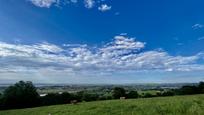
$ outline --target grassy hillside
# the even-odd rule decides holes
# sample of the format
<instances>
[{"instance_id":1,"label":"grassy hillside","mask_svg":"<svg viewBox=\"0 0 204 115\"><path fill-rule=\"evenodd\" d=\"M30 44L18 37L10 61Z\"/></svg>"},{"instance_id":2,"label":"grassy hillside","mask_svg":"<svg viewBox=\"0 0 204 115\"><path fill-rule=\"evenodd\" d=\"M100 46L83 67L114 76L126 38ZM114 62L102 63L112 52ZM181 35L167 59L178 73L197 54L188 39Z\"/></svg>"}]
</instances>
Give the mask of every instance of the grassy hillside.
<instances>
[{"instance_id":1,"label":"grassy hillside","mask_svg":"<svg viewBox=\"0 0 204 115\"><path fill-rule=\"evenodd\" d=\"M42 107L28 109L14 110L4 111L0 111L0 115L49 115L47 114L54 115L204 115L204 95L196 95L194 96L182 96L168 97L154 98L144 99L122 100L101 101L95 102L82 103L75 105L58 105L54 106Z\"/></svg>"}]
</instances>

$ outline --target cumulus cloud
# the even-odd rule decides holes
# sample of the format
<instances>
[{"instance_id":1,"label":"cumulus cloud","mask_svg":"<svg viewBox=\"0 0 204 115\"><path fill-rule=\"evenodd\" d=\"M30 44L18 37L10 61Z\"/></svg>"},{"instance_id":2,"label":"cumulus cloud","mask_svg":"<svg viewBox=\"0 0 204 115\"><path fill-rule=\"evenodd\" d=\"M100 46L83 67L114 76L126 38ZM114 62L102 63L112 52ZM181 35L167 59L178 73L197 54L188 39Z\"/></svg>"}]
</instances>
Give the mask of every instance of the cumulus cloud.
<instances>
[{"instance_id":1,"label":"cumulus cloud","mask_svg":"<svg viewBox=\"0 0 204 115\"><path fill-rule=\"evenodd\" d=\"M38 7L45 8L49 8L54 5L55 6L60 7L64 5L66 5L70 3L75 3L73 4L78 3L78 0L27 0L29 1L33 4Z\"/></svg>"},{"instance_id":2,"label":"cumulus cloud","mask_svg":"<svg viewBox=\"0 0 204 115\"><path fill-rule=\"evenodd\" d=\"M98 11L99 10L103 12L110 10L111 10L112 6L108 6L107 4L102 4L102 5L98 7Z\"/></svg>"},{"instance_id":3,"label":"cumulus cloud","mask_svg":"<svg viewBox=\"0 0 204 115\"><path fill-rule=\"evenodd\" d=\"M83 3L84 7L87 7L85 8L90 9L94 7L95 6L97 6L99 11L105 12L106 11L111 10L112 6L110 6L106 4L101 4L100 1L92 0L80 0L82 1L74 0L27 0L29 1L33 4L38 7L45 8L49 8L54 5L55 6L59 7L67 5L70 3L75 3L73 4L79 3Z\"/></svg>"},{"instance_id":4,"label":"cumulus cloud","mask_svg":"<svg viewBox=\"0 0 204 115\"><path fill-rule=\"evenodd\" d=\"M89 8L93 8L95 4L95 1L93 0L84 0L85 7L91 9Z\"/></svg>"},{"instance_id":5,"label":"cumulus cloud","mask_svg":"<svg viewBox=\"0 0 204 115\"><path fill-rule=\"evenodd\" d=\"M54 4L60 3L59 2L59 0L28 0L31 2L36 6L41 7L49 8L50 7Z\"/></svg>"},{"instance_id":6,"label":"cumulus cloud","mask_svg":"<svg viewBox=\"0 0 204 115\"><path fill-rule=\"evenodd\" d=\"M122 72L131 71L158 71L156 70L165 71L197 71L204 70L204 65L198 63L198 60L201 60L203 55L199 54L192 56L170 56L166 51L156 50L144 51L146 43L138 41L134 38L120 35L114 37L113 41L101 47L94 48L86 45L76 44L66 44L59 46L53 44L47 43L42 43L29 45L21 44L11 44L3 42L0 42L0 73L6 72L9 73L13 72L15 73L20 72L37 71L48 70L58 72L62 72L75 73L82 72L86 74L95 73L101 73L105 74L113 72L124 71Z\"/></svg>"}]
</instances>

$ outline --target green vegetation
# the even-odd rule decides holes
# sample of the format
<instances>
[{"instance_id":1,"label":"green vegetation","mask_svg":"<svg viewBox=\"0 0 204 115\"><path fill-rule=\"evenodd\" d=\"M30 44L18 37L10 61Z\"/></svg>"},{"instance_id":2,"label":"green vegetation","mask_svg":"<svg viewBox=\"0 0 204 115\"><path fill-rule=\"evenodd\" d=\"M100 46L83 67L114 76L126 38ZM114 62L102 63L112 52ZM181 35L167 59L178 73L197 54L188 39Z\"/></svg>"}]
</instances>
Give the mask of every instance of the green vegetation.
<instances>
[{"instance_id":1,"label":"green vegetation","mask_svg":"<svg viewBox=\"0 0 204 115\"><path fill-rule=\"evenodd\" d=\"M47 114L54 115L106 115L203 115L204 113L204 95L194 95L192 96L184 96L162 97L152 98L140 99L118 100L105 101L87 102L81 103L74 105L61 105L42 107L27 109L14 110L0 111L0 115L49 115Z\"/></svg>"},{"instance_id":2,"label":"green vegetation","mask_svg":"<svg viewBox=\"0 0 204 115\"><path fill-rule=\"evenodd\" d=\"M4 92L2 97L0 97L0 109L19 108L34 107L38 105L39 105L39 96L37 92L35 87L33 86L32 82L27 82L21 81L17 83L12 86L9 86Z\"/></svg>"},{"instance_id":3,"label":"green vegetation","mask_svg":"<svg viewBox=\"0 0 204 115\"><path fill-rule=\"evenodd\" d=\"M0 96L0 110L13 109L18 109L22 108L35 107L53 105L66 104L71 103L86 102L103 100L118 99L133 99L140 98L161 97L167 96L182 95L187 95L200 94L204 93L204 82L200 82L198 85L192 86L184 86L178 89L168 89L161 91L162 90L156 91L150 91L146 90L146 92L142 92L142 94L140 94L135 90L127 90L122 87L116 87L112 89L109 89L109 91L101 93L94 92L88 92L87 90L81 91L74 93L63 92L55 93L50 93L43 96L40 96L37 91L37 88L31 83L33 82L28 82L20 81L15 84L10 86L4 91L2 96Z\"/></svg>"}]
</instances>

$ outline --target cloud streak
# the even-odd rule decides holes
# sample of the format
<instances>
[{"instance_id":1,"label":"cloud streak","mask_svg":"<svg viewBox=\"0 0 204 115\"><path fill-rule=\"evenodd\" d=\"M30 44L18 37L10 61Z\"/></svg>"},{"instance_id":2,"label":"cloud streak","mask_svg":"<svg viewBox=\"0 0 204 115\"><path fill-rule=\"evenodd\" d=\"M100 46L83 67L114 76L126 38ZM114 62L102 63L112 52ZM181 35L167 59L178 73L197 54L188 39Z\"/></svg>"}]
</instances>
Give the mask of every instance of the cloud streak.
<instances>
[{"instance_id":1,"label":"cloud streak","mask_svg":"<svg viewBox=\"0 0 204 115\"><path fill-rule=\"evenodd\" d=\"M195 30L199 29L204 28L204 25L200 24L195 24L191 27Z\"/></svg>"},{"instance_id":2,"label":"cloud streak","mask_svg":"<svg viewBox=\"0 0 204 115\"><path fill-rule=\"evenodd\" d=\"M59 7L67 5L70 3L74 3L74 4L78 3L82 3L83 4L85 8L90 9L91 9L96 6L97 8L98 6L98 10L102 12L104 12L110 10L111 10L112 6L110 6L106 4L103 3L103 4L100 3L105 1L87 0L27 0L29 1L34 5L41 8L50 8L51 6L55 6Z\"/></svg>"},{"instance_id":3,"label":"cloud streak","mask_svg":"<svg viewBox=\"0 0 204 115\"><path fill-rule=\"evenodd\" d=\"M1 66L0 69L0 73L7 72L20 72L37 71L45 69L62 72L69 72L76 73L80 72L89 73L93 73L97 72L105 74L113 72L124 71L122 72L135 71L193 71L197 71L204 70L204 65L198 63L198 60L201 60L203 55L198 53L197 55L184 57L185 56L170 56L167 52L163 51L152 50L148 51L144 51L146 43L138 41L133 38L128 37L119 35L114 37L113 41L101 47L95 48L84 45L76 44L78 45L71 44L67 44L62 46L58 46L53 44L47 43L43 43L30 45L18 44L11 44L3 42L0 42L0 62Z\"/></svg>"}]
</instances>

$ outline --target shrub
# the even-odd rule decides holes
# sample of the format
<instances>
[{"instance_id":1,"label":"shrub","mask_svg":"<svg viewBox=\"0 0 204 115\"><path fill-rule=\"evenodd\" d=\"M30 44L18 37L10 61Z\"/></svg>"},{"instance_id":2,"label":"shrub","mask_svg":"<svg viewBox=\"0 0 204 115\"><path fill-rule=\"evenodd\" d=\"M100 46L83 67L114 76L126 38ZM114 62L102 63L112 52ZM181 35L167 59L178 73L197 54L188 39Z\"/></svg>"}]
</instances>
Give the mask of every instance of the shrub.
<instances>
[{"instance_id":1,"label":"shrub","mask_svg":"<svg viewBox=\"0 0 204 115\"><path fill-rule=\"evenodd\" d=\"M126 96L125 89L124 88L116 87L113 89L113 98L115 99L119 99L121 97L125 97Z\"/></svg>"},{"instance_id":2,"label":"shrub","mask_svg":"<svg viewBox=\"0 0 204 115\"><path fill-rule=\"evenodd\" d=\"M179 89L179 94L184 95L198 94L199 92L198 93L198 88L195 86L183 86L183 87Z\"/></svg>"},{"instance_id":3,"label":"shrub","mask_svg":"<svg viewBox=\"0 0 204 115\"><path fill-rule=\"evenodd\" d=\"M72 99L72 95L67 92L63 92L62 94L56 93L50 93L47 95L43 97L41 97L41 101L42 105L52 105L61 104L65 104L70 103Z\"/></svg>"},{"instance_id":4,"label":"shrub","mask_svg":"<svg viewBox=\"0 0 204 115\"><path fill-rule=\"evenodd\" d=\"M154 97L156 96L150 93L144 93L143 97L145 98Z\"/></svg>"},{"instance_id":5,"label":"shrub","mask_svg":"<svg viewBox=\"0 0 204 115\"><path fill-rule=\"evenodd\" d=\"M164 91L162 94L162 96L174 96L176 94L172 91L170 90L168 91Z\"/></svg>"},{"instance_id":6,"label":"shrub","mask_svg":"<svg viewBox=\"0 0 204 115\"><path fill-rule=\"evenodd\" d=\"M204 82L200 82L198 86L198 89L199 93L204 93Z\"/></svg>"},{"instance_id":7,"label":"shrub","mask_svg":"<svg viewBox=\"0 0 204 115\"><path fill-rule=\"evenodd\" d=\"M84 93L82 99L84 101L95 101L99 99L99 96L96 94Z\"/></svg>"},{"instance_id":8,"label":"shrub","mask_svg":"<svg viewBox=\"0 0 204 115\"><path fill-rule=\"evenodd\" d=\"M133 99L134 98L138 98L139 96L138 92L136 91L131 91L127 94L127 98Z\"/></svg>"},{"instance_id":9,"label":"shrub","mask_svg":"<svg viewBox=\"0 0 204 115\"><path fill-rule=\"evenodd\" d=\"M39 103L39 96L36 90L36 89L32 83L33 82L27 82L21 81L19 82L14 85L7 88L4 92L2 103L3 103L3 107L7 109L13 108L17 108L32 107L37 106Z\"/></svg>"}]
</instances>

